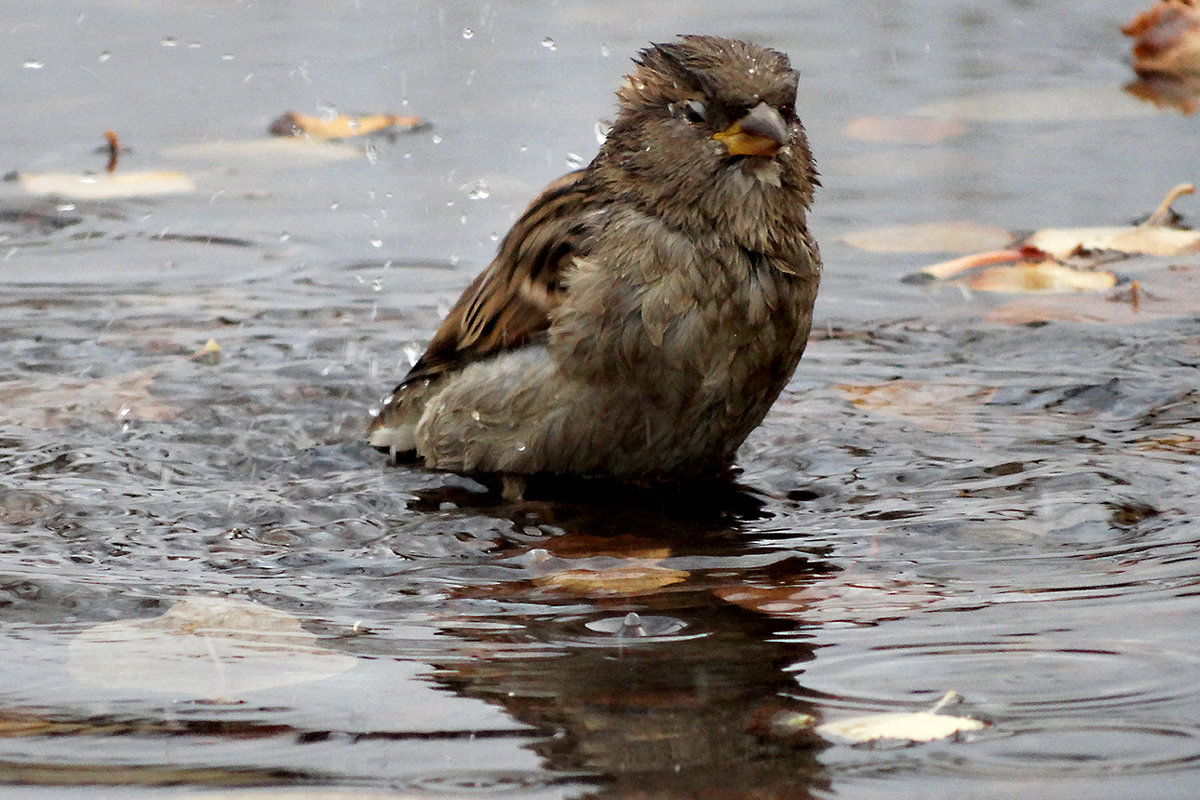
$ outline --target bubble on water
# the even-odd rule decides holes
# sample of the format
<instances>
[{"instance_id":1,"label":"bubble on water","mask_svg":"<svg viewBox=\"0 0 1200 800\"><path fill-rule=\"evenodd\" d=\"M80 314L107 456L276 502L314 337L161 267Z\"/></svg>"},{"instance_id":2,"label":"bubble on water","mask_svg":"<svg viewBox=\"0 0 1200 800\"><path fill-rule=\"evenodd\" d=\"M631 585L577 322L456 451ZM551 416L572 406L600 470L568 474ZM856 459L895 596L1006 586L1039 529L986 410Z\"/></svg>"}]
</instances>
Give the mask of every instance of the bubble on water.
<instances>
[{"instance_id":1,"label":"bubble on water","mask_svg":"<svg viewBox=\"0 0 1200 800\"><path fill-rule=\"evenodd\" d=\"M38 70L42 69L45 65L44 61L32 59L23 62L23 68Z\"/></svg>"},{"instance_id":2,"label":"bubble on water","mask_svg":"<svg viewBox=\"0 0 1200 800\"><path fill-rule=\"evenodd\" d=\"M171 48L178 46L178 40L174 37L165 37L160 42L161 46Z\"/></svg>"},{"instance_id":3,"label":"bubble on water","mask_svg":"<svg viewBox=\"0 0 1200 800\"><path fill-rule=\"evenodd\" d=\"M518 150L519 148L519 153L524 153L528 151L528 145L522 144L520 144Z\"/></svg>"},{"instance_id":4,"label":"bubble on water","mask_svg":"<svg viewBox=\"0 0 1200 800\"><path fill-rule=\"evenodd\" d=\"M132 410L131 406L122 403L117 413L116 418L119 421L123 421L128 417Z\"/></svg>"},{"instance_id":5,"label":"bubble on water","mask_svg":"<svg viewBox=\"0 0 1200 800\"><path fill-rule=\"evenodd\" d=\"M371 245L375 248L382 248L383 244L382 239L374 237L369 240Z\"/></svg>"},{"instance_id":6,"label":"bubble on water","mask_svg":"<svg viewBox=\"0 0 1200 800\"><path fill-rule=\"evenodd\" d=\"M567 166L571 169L578 169L582 167L584 163L583 157L574 153L567 153L566 160Z\"/></svg>"},{"instance_id":7,"label":"bubble on water","mask_svg":"<svg viewBox=\"0 0 1200 800\"><path fill-rule=\"evenodd\" d=\"M433 144L440 144L443 140L442 136L438 133L433 133L431 136L431 140Z\"/></svg>"},{"instance_id":8,"label":"bubble on water","mask_svg":"<svg viewBox=\"0 0 1200 800\"><path fill-rule=\"evenodd\" d=\"M517 452L525 452L528 446L524 443L517 443L516 448Z\"/></svg>"},{"instance_id":9,"label":"bubble on water","mask_svg":"<svg viewBox=\"0 0 1200 800\"><path fill-rule=\"evenodd\" d=\"M488 238L492 241L495 242L499 240L500 236L498 232L493 231L488 234Z\"/></svg>"},{"instance_id":10,"label":"bubble on water","mask_svg":"<svg viewBox=\"0 0 1200 800\"><path fill-rule=\"evenodd\" d=\"M557 45L554 39L550 37L546 37L541 41L541 45L548 50L553 51L557 49Z\"/></svg>"},{"instance_id":11,"label":"bubble on water","mask_svg":"<svg viewBox=\"0 0 1200 800\"><path fill-rule=\"evenodd\" d=\"M286 242L291 239L291 234L287 231L282 231L278 238L280 242Z\"/></svg>"},{"instance_id":12,"label":"bubble on water","mask_svg":"<svg viewBox=\"0 0 1200 800\"><path fill-rule=\"evenodd\" d=\"M486 182L481 179L469 185L468 192L468 198L471 200L480 200L487 199L490 195L490 190Z\"/></svg>"},{"instance_id":13,"label":"bubble on water","mask_svg":"<svg viewBox=\"0 0 1200 800\"><path fill-rule=\"evenodd\" d=\"M474 35L474 31L469 27L464 27L462 30L462 38L467 39L471 39Z\"/></svg>"},{"instance_id":14,"label":"bubble on water","mask_svg":"<svg viewBox=\"0 0 1200 800\"><path fill-rule=\"evenodd\" d=\"M186 45L190 49L200 49L202 46L201 42L197 41L191 41Z\"/></svg>"},{"instance_id":15,"label":"bubble on water","mask_svg":"<svg viewBox=\"0 0 1200 800\"><path fill-rule=\"evenodd\" d=\"M112 56L111 51L105 50L99 54L98 59L98 63L104 63L110 60Z\"/></svg>"},{"instance_id":16,"label":"bubble on water","mask_svg":"<svg viewBox=\"0 0 1200 800\"><path fill-rule=\"evenodd\" d=\"M339 203L335 201L330 204L329 208L334 211L339 209L340 205Z\"/></svg>"},{"instance_id":17,"label":"bubble on water","mask_svg":"<svg viewBox=\"0 0 1200 800\"><path fill-rule=\"evenodd\" d=\"M608 58L611 54L611 50L608 44L602 42L600 46L600 53L603 57Z\"/></svg>"},{"instance_id":18,"label":"bubble on water","mask_svg":"<svg viewBox=\"0 0 1200 800\"><path fill-rule=\"evenodd\" d=\"M223 61L231 61L235 59L235 55L230 53L224 53L226 54L221 54L220 59Z\"/></svg>"}]
</instances>

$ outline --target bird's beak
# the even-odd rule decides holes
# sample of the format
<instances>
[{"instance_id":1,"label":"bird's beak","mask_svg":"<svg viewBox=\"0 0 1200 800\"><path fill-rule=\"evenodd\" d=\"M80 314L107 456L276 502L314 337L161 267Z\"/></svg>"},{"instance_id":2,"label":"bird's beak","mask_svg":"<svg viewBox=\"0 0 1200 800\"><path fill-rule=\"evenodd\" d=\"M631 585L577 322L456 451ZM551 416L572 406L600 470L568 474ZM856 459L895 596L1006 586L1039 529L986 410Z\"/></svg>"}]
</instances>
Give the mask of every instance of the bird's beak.
<instances>
[{"instance_id":1,"label":"bird's beak","mask_svg":"<svg viewBox=\"0 0 1200 800\"><path fill-rule=\"evenodd\" d=\"M772 156L789 141L789 129L778 111L765 102L761 102L724 131L714 134L712 138L725 144L730 154L740 156Z\"/></svg>"}]
</instances>

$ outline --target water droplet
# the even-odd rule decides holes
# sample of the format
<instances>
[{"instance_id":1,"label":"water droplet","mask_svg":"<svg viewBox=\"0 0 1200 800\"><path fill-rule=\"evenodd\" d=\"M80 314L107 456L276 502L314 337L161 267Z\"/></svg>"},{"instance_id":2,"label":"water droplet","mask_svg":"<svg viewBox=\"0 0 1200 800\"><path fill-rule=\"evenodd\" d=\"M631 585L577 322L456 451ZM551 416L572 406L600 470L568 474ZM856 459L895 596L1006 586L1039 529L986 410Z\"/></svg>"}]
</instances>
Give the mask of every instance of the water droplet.
<instances>
[{"instance_id":1,"label":"water droplet","mask_svg":"<svg viewBox=\"0 0 1200 800\"><path fill-rule=\"evenodd\" d=\"M56 210L60 213L64 213L74 211L76 207L75 204L69 203L62 204L56 205Z\"/></svg>"},{"instance_id":2,"label":"water droplet","mask_svg":"<svg viewBox=\"0 0 1200 800\"><path fill-rule=\"evenodd\" d=\"M546 37L541 41L541 45L549 50L553 51L557 49L557 45L553 38L549 37Z\"/></svg>"},{"instance_id":3,"label":"water droplet","mask_svg":"<svg viewBox=\"0 0 1200 800\"><path fill-rule=\"evenodd\" d=\"M526 444L522 443L518 443L516 447L517 452L525 452L527 448Z\"/></svg>"},{"instance_id":4,"label":"water droplet","mask_svg":"<svg viewBox=\"0 0 1200 800\"><path fill-rule=\"evenodd\" d=\"M379 238L371 238L370 243L373 247L377 248L381 248L383 245L383 241Z\"/></svg>"},{"instance_id":5,"label":"water droplet","mask_svg":"<svg viewBox=\"0 0 1200 800\"><path fill-rule=\"evenodd\" d=\"M524 153L528 151L528 145L522 144L519 147L519 151L520 153Z\"/></svg>"},{"instance_id":6,"label":"water droplet","mask_svg":"<svg viewBox=\"0 0 1200 800\"><path fill-rule=\"evenodd\" d=\"M420 347L414 343L403 346L402 351L410 366L415 365L422 352Z\"/></svg>"},{"instance_id":7,"label":"water droplet","mask_svg":"<svg viewBox=\"0 0 1200 800\"><path fill-rule=\"evenodd\" d=\"M483 180L479 180L470 185L468 196L469 200L478 200L487 199L490 194L490 190L487 184Z\"/></svg>"},{"instance_id":8,"label":"water droplet","mask_svg":"<svg viewBox=\"0 0 1200 800\"><path fill-rule=\"evenodd\" d=\"M464 27L462 31L462 37L465 39L471 39L474 35L474 31L469 27Z\"/></svg>"},{"instance_id":9,"label":"water droplet","mask_svg":"<svg viewBox=\"0 0 1200 800\"><path fill-rule=\"evenodd\" d=\"M285 242L291 239L291 235L288 231L283 231L279 236L279 242Z\"/></svg>"},{"instance_id":10,"label":"water droplet","mask_svg":"<svg viewBox=\"0 0 1200 800\"><path fill-rule=\"evenodd\" d=\"M608 58L611 54L611 49L607 43L601 43L600 48L600 52L602 57Z\"/></svg>"},{"instance_id":11,"label":"water droplet","mask_svg":"<svg viewBox=\"0 0 1200 800\"><path fill-rule=\"evenodd\" d=\"M110 60L112 56L110 51L105 50L100 53L98 57L98 63L104 63Z\"/></svg>"},{"instance_id":12,"label":"water droplet","mask_svg":"<svg viewBox=\"0 0 1200 800\"><path fill-rule=\"evenodd\" d=\"M338 210L340 206L339 202L334 202L330 204L330 210Z\"/></svg>"},{"instance_id":13,"label":"water droplet","mask_svg":"<svg viewBox=\"0 0 1200 800\"><path fill-rule=\"evenodd\" d=\"M568 153L566 159L567 166L571 169L578 169L582 167L584 163L583 157L574 153Z\"/></svg>"},{"instance_id":14,"label":"water droplet","mask_svg":"<svg viewBox=\"0 0 1200 800\"><path fill-rule=\"evenodd\" d=\"M221 61L231 61L235 58L234 54L229 53L225 53L220 56Z\"/></svg>"},{"instance_id":15,"label":"water droplet","mask_svg":"<svg viewBox=\"0 0 1200 800\"><path fill-rule=\"evenodd\" d=\"M42 69L45 65L43 61L39 60L34 60L30 59L32 60L27 60L23 63L23 67L27 69L36 69L34 70Z\"/></svg>"},{"instance_id":16,"label":"water droplet","mask_svg":"<svg viewBox=\"0 0 1200 800\"><path fill-rule=\"evenodd\" d=\"M611 124L603 120L598 120L594 125L594 134L599 145L603 145L604 144L611 129Z\"/></svg>"},{"instance_id":17,"label":"water droplet","mask_svg":"<svg viewBox=\"0 0 1200 800\"><path fill-rule=\"evenodd\" d=\"M128 417L132 410L130 406L126 404L122 404L119 409L116 417L118 421L123 421Z\"/></svg>"},{"instance_id":18,"label":"water droplet","mask_svg":"<svg viewBox=\"0 0 1200 800\"><path fill-rule=\"evenodd\" d=\"M441 135L437 133L431 134L431 140L433 144L440 144L443 140Z\"/></svg>"},{"instance_id":19,"label":"water droplet","mask_svg":"<svg viewBox=\"0 0 1200 800\"><path fill-rule=\"evenodd\" d=\"M161 42L162 47L176 47L178 44L178 40L174 37L165 37Z\"/></svg>"},{"instance_id":20,"label":"water droplet","mask_svg":"<svg viewBox=\"0 0 1200 800\"><path fill-rule=\"evenodd\" d=\"M378 147L374 141L368 141L364 149L364 154L369 164L373 165L377 164L379 157L379 152Z\"/></svg>"},{"instance_id":21,"label":"water droplet","mask_svg":"<svg viewBox=\"0 0 1200 800\"><path fill-rule=\"evenodd\" d=\"M203 45L198 41L190 41L187 46L190 49L200 49Z\"/></svg>"},{"instance_id":22,"label":"water droplet","mask_svg":"<svg viewBox=\"0 0 1200 800\"><path fill-rule=\"evenodd\" d=\"M488 234L488 238L492 241L495 242L499 240L500 236L498 232L493 231Z\"/></svg>"},{"instance_id":23,"label":"water droplet","mask_svg":"<svg viewBox=\"0 0 1200 800\"><path fill-rule=\"evenodd\" d=\"M470 413L471 418L475 421L481 421L481 415L478 410L472 410Z\"/></svg>"}]
</instances>

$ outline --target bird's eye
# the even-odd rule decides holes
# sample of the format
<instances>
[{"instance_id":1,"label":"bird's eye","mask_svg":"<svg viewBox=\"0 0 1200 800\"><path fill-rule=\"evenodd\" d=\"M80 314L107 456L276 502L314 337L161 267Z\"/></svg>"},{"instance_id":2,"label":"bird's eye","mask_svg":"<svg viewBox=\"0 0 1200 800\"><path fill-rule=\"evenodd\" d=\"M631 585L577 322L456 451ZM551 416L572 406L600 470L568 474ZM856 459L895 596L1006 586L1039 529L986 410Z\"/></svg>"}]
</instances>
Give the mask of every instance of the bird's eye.
<instances>
[{"instance_id":1,"label":"bird's eye","mask_svg":"<svg viewBox=\"0 0 1200 800\"><path fill-rule=\"evenodd\" d=\"M704 122L706 119L707 112L703 103L697 100L689 100L683 107L683 116L690 122L694 124Z\"/></svg>"}]
</instances>

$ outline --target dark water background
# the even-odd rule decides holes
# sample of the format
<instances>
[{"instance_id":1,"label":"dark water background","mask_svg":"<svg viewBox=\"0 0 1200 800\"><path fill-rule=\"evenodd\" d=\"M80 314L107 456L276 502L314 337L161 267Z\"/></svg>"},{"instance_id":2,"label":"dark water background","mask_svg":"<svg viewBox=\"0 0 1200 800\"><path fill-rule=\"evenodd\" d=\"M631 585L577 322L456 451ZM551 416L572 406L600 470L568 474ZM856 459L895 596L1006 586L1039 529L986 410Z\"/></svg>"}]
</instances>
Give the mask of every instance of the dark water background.
<instances>
[{"instance_id":1,"label":"dark water background","mask_svg":"<svg viewBox=\"0 0 1200 800\"><path fill-rule=\"evenodd\" d=\"M1083 4L1012 2L532 3L114 1L71 4L6 0L0 16L0 168L34 172L101 169L104 129L115 129L129 148L119 168L187 171L198 190L170 198L77 202L29 198L12 181L0 185L0 795L18 797L247 796L285 785L305 796L468 797L1194 797L1200 782L1200 646L1198 313L1185 311L1129 323L999 324L986 315L1008 299L905 284L899 278L939 256L861 252L839 239L877 225L967 219L1014 229L1125 222L1151 210L1171 184L1197 179L1197 120L1136 102L1120 90L1132 77L1119 27L1140 7L1113 0ZM390 467L357 441L369 406L394 383L515 216L541 185L592 154L627 60L642 46L687 31L745 37L788 51L802 74L800 106L824 180L812 221L827 262L814 339L791 387L742 452L742 485L704 498L582 497L508 505L466 479ZM98 624L160 616L181 598L215 595L285 612L354 667L301 683L269 679L284 657L255 672L263 685L206 694L166 658L105 668L78 645ZM343 160L261 149L274 116L332 109L422 114L434 126ZM926 709L950 689L964 697L951 711L988 722L980 732L917 746L840 745L772 720ZM898 116L972 96L988 113L958 111L969 131L938 143L863 142L844 133L853 118ZM222 346L220 361L191 357L211 337Z\"/></svg>"}]
</instances>

